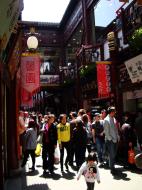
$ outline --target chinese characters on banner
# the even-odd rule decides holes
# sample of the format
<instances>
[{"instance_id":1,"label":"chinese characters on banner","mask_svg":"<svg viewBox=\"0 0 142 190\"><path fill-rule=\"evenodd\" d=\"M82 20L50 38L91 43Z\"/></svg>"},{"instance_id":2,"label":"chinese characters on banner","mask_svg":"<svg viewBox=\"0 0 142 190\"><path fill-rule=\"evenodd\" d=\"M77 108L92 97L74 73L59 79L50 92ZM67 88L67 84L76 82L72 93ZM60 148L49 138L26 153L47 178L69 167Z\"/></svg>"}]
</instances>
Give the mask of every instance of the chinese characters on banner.
<instances>
[{"instance_id":1,"label":"chinese characters on banner","mask_svg":"<svg viewBox=\"0 0 142 190\"><path fill-rule=\"evenodd\" d=\"M97 76L98 92L98 97L101 98L105 98L110 96L111 90L111 83L110 70L110 66L111 62L105 61L99 61L101 62L96 62L97 66Z\"/></svg>"},{"instance_id":2,"label":"chinese characters on banner","mask_svg":"<svg viewBox=\"0 0 142 190\"><path fill-rule=\"evenodd\" d=\"M133 83L142 81L142 54L139 55L125 62L125 67L126 65L127 70L132 82Z\"/></svg>"},{"instance_id":3,"label":"chinese characters on banner","mask_svg":"<svg viewBox=\"0 0 142 190\"><path fill-rule=\"evenodd\" d=\"M21 59L21 94L22 104L31 104L28 106L31 106L32 102L32 96L35 91L39 89L40 85L40 57L38 56L23 56Z\"/></svg>"}]
</instances>

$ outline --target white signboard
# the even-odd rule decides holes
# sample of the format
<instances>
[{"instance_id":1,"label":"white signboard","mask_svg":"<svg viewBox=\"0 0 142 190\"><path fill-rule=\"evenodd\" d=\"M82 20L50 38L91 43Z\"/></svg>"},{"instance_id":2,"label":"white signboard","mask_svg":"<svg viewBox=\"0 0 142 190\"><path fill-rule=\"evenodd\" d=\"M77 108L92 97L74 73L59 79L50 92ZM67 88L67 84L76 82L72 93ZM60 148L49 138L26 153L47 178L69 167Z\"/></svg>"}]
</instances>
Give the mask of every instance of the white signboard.
<instances>
[{"instance_id":1,"label":"white signboard","mask_svg":"<svg viewBox=\"0 0 142 190\"><path fill-rule=\"evenodd\" d=\"M126 67L132 82L133 83L139 82L142 81L142 54L139 55L125 62Z\"/></svg>"}]
</instances>

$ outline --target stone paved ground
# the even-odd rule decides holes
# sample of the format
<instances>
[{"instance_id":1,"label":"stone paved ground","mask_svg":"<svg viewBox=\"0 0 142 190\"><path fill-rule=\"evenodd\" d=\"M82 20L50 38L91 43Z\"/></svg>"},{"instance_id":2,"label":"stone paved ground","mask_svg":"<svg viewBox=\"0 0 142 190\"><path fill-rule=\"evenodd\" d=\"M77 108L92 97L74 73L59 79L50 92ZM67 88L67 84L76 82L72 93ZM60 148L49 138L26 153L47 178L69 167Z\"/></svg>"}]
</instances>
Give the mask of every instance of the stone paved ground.
<instances>
[{"instance_id":1,"label":"stone paved ground","mask_svg":"<svg viewBox=\"0 0 142 190\"><path fill-rule=\"evenodd\" d=\"M36 159L36 169L34 172L30 172L29 168L31 167L31 162L30 158L27 164L25 170L20 171L19 175L18 176L8 180L5 190L58 190L86 190L86 184L85 184L83 176L81 176L81 178L78 182L76 179L76 171L75 171L70 168L70 172L65 172L63 175L60 171L60 169L59 165L55 165L56 168L55 173L57 173L53 176L49 175L51 174L43 175L41 156ZM95 189L98 190L142 190L142 170L137 171L131 171L125 170L121 167L117 165L119 172L119 176L115 177L113 177L108 169L100 168L101 183L99 184L96 183Z\"/></svg>"}]
</instances>

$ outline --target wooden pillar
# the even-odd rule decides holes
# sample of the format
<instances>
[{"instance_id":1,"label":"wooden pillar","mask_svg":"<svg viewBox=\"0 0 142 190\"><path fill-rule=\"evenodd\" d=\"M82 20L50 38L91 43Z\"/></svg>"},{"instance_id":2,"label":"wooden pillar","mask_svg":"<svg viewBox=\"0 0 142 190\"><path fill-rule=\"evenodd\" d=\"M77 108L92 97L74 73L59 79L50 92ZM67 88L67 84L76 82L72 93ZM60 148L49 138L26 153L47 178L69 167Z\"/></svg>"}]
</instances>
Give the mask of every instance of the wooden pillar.
<instances>
[{"instance_id":1,"label":"wooden pillar","mask_svg":"<svg viewBox=\"0 0 142 190\"><path fill-rule=\"evenodd\" d=\"M89 45L94 43L95 39L95 22L94 13L94 9L92 8L87 9L87 7L86 0L82 0L82 15L83 29L83 33L84 37L83 41L83 45Z\"/></svg>"},{"instance_id":2,"label":"wooden pillar","mask_svg":"<svg viewBox=\"0 0 142 190\"><path fill-rule=\"evenodd\" d=\"M110 72L111 70L111 82L112 86L111 93L111 99L115 101L113 103L113 101L110 103L116 107L118 117L120 117L121 114L120 113L122 109L121 108L121 104L122 100L120 94L118 86L118 71L117 67L119 60L118 54L117 53L118 51L117 46L115 33L112 31L113 32L109 32L107 36L109 48L110 56L111 63L112 61Z\"/></svg>"},{"instance_id":3,"label":"wooden pillar","mask_svg":"<svg viewBox=\"0 0 142 190\"><path fill-rule=\"evenodd\" d=\"M87 45L89 44L89 37L87 31L87 26L88 28L87 24L88 26L87 19L87 11L86 4L86 0L82 0L82 13L83 15L82 16L83 20L82 18L83 23L83 27L84 37L84 44Z\"/></svg>"},{"instance_id":4,"label":"wooden pillar","mask_svg":"<svg viewBox=\"0 0 142 190\"><path fill-rule=\"evenodd\" d=\"M17 129L16 106L16 84L15 80L17 79L14 79L11 83L10 88L7 88L7 155L8 171L19 168L18 167L18 159L17 142Z\"/></svg>"},{"instance_id":5,"label":"wooden pillar","mask_svg":"<svg viewBox=\"0 0 142 190\"><path fill-rule=\"evenodd\" d=\"M0 127L1 125L0 130L0 189L4 190L3 189L4 178L3 163L3 153L2 146L3 148L2 137L2 132L3 128L2 121L2 106L0 106ZM2 105L2 88L1 73L1 62L0 64L0 105Z\"/></svg>"}]
</instances>

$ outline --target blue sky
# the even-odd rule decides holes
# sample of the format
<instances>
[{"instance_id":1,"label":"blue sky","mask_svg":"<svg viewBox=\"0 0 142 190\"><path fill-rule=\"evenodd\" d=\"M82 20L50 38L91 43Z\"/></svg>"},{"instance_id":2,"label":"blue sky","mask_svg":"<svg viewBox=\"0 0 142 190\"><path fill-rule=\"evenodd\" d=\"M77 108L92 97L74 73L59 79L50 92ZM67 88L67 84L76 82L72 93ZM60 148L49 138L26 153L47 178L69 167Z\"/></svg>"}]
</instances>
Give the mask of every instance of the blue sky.
<instances>
[{"instance_id":1,"label":"blue sky","mask_svg":"<svg viewBox=\"0 0 142 190\"><path fill-rule=\"evenodd\" d=\"M67 7L70 1L71 0L24 0L24 9L22 13L22 20L27 21L33 21L46 22L50 22L59 23L60 22ZM124 3L119 2L119 0L100 0L96 7L95 8L95 18L96 26L107 26L116 16L116 10ZM130 3L133 0L129 0ZM128 5L128 4L129 3L125 4Z\"/></svg>"},{"instance_id":2,"label":"blue sky","mask_svg":"<svg viewBox=\"0 0 142 190\"><path fill-rule=\"evenodd\" d=\"M123 3L118 0L100 0L100 1L95 8L95 22L96 26L104 26L104 27L108 25L112 20L116 18L117 14L116 16L116 10L117 10L121 7ZM128 4L133 1L131 0L129 0L129 3L127 3L126 4L124 7L128 6Z\"/></svg>"}]
</instances>

